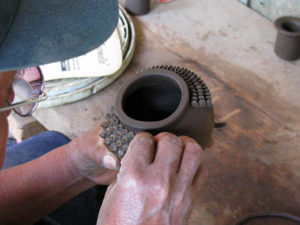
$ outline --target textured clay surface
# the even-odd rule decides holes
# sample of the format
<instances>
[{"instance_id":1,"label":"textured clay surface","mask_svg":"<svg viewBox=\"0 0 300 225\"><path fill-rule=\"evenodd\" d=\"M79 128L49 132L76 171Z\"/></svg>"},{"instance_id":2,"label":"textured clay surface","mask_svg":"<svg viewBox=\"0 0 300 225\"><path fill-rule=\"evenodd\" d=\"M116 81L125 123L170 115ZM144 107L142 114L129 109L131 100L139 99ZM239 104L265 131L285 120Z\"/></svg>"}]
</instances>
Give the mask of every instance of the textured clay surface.
<instances>
[{"instance_id":1,"label":"textured clay surface","mask_svg":"<svg viewBox=\"0 0 300 225\"><path fill-rule=\"evenodd\" d=\"M195 108L204 107L212 107L212 103L211 96L209 90L207 86L202 79L193 72L185 68L172 66L155 66L152 68L157 68L164 69L175 72L177 74L185 81L188 86L190 94L190 102L191 106Z\"/></svg>"},{"instance_id":2,"label":"textured clay surface","mask_svg":"<svg viewBox=\"0 0 300 225\"><path fill-rule=\"evenodd\" d=\"M128 130L122 125L115 112L114 107L112 107L110 113L106 114L105 118L105 122L103 122L102 126L103 130L100 136L104 139L104 143L108 148L111 151L115 154L120 158L122 158L125 154L128 148L130 141L134 138L135 134L132 132Z\"/></svg>"}]
</instances>

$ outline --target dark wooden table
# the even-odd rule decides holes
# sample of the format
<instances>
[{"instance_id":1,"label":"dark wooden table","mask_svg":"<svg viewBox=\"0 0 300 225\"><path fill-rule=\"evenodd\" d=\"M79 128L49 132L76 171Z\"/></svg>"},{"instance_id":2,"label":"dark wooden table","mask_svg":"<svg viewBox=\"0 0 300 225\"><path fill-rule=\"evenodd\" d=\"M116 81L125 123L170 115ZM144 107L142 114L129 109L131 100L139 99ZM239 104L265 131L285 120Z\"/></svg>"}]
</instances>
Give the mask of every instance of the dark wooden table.
<instances>
[{"instance_id":1,"label":"dark wooden table","mask_svg":"<svg viewBox=\"0 0 300 225\"><path fill-rule=\"evenodd\" d=\"M282 61L272 52L276 33L272 23L236 1L218 1L208 0L204 1L178 0L167 4L155 5L149 14L133 18L137 34L137 48L132 62L123 76L106 89L80 102L38 111L35 116L46 128L63 132L72 137L84 133L98 122L109 108L113 98L126 79L141 69L154 65L168 64L185 67L195 72L205 80L211 90L217 122L227 122L226 127L214 131L214 146L206 150L204 164L208 172L208 176L197 199L190 221L191 225L203 224L208 225L232 224L237 219L250 213L265 211L281 211L300 215L300 103L299 99L300 77L300 60L293 62Z\"/></svg>"}]
</instances>

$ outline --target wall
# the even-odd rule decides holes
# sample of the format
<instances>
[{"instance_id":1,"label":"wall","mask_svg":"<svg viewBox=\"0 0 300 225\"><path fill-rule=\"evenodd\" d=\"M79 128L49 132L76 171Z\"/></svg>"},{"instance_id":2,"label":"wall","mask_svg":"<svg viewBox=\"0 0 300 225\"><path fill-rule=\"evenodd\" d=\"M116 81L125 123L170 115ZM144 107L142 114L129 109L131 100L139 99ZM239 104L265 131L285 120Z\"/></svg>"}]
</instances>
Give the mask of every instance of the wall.
<instances>
[{"instance_id":1,"label":"wall","mask_svg":"<svg viewBox=\"0 0 300 225\"><path fill-rule=\"evenodd\" d=\"M278 17L290 15L288 16L296 16L300 17L300 1L298 0L237 0L244 4L256 11L265 17L272 21L276 20Z\"/></svg>"}]
</instances>

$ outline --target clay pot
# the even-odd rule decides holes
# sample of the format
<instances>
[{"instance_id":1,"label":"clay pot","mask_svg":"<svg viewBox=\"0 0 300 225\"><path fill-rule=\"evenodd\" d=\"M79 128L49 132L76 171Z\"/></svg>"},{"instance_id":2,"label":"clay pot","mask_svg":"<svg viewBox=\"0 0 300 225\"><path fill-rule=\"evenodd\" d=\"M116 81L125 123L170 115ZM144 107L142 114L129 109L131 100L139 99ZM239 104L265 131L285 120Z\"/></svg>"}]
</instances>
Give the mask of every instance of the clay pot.
<instances>
[{"instance_id":1,"label":"clay pot","mask_svg":"<svg viewBox=\"0 0 300 225\"><path fill-rule=\"evenodd\" d=\"M126 0L125 7L126 11L132 15L140 15L147 14L150 10L150 5L151 1L149 0Z\"/></svg>"},{"instance_id":2,"label":"clay pot","mask_svg":"<svg viewBox=\"0 0 300 225\"><path fill-rule=\"evenodd\" d=\"M294 17L280 17L282 18L278 18L275 22L275 26L277 30L277 34L275 46L275 53L281 58L289 61L294 60L300 58L300 18Z\"/></svg>"},{"instance_id":3,"label":"clay pot","mask_svg":"<svg viewBox=\"0 0 300 225\"><path fill-rule=\"evenodd\" d=\"M129 143L136 133L143 131L151 132L154 135L160 132L170 132L179 135L186 135L193 138L205 149L212 141L211 137L214 126L214 113L210 93L208 88L201 78L192 72L184 68L169 66L155 67L142 71L129 79L122 87L118 93L113 107L111 112L106 115L106 122L102 124L103 130L101 135L109 149L121 157L125 154Z\"/></svg>"}]
</instances>

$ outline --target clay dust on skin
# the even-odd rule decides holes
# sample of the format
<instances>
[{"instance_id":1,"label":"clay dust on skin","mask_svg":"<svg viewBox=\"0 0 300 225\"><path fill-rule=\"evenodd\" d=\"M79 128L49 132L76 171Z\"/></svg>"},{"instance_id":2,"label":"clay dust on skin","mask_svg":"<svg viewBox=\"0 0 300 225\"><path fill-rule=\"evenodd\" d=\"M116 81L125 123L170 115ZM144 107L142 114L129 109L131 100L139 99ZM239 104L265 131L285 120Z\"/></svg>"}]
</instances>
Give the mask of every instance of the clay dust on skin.
<instances>
[{"instance_id":1,"label":"clay dust on skin","mask_svg":"<svg viewBox=\"0 0 300 225\"><path fill-rule=\"evenodd\" d=\"M176 220L176 224L186 224L186 222L189 217L193 204L192 200L189 196L185 196L177 198L172 198L169 194L175 195L179 193L178 192L174 192L166 194L163 189L161 185L154 186L148 185L139 185L135 178L128 178L123 177L125 181L119 184L123 183L121 189L125 188L126 195L121 195L122 197L121 202L126 202L126 213L122 214L126 216L118 223L123 224L142 224L146 222L151 222L154 224L161 223L159 224L171 225L174 218L179 218L180 220ZM145 198L145 193L152 193L155 195L151 195L147 198ZM176 211L180 212L180 215L175 215L173 211ZM168 201L168 199L173 199L173 201ZM131 202L133 204L127 204ZM182 209L178 210L178 207ZM173 214L173 217L169 216ZM184 202L180 201L183 199ZM180 192L184 193L182 190Z\"/></svg>"},{"instance_id":2,"label":"clay dust on skin","mask_svg":"<svg viewBox=\"0 0 300 225\"><path fill-rule=\"evenodd\" d=\"M134 166L135 163L142 163L140 160L145 157L138 155L136 160L131 157L130 158L125 156L123 163L127 164L132 166L128 168L127 166L121 167L120 173L118 175L117 183L115 189L117 185L121 194L124 190L125 195L121 195L121 202L126 203L126 216L119 222L122 224L139 224L146 220L150 219L157 213L163 211L161 204L156 204L156 203L164 200L165 195L162 191L161 185L156 186L154 185L141 185L141 183L149 182L152 178L146 178L147 174L151 174L152 177L154 173L149 173L149 170L155 169L150 165L152 164L144 163L141 165L139 171L132 169L138 166ZM137 136L131 144L130 149L132 153L147 149L146 154L152 155L150 151L154 151L154 141L149 137ZM145 193L155 193L155 196L151 196L145 199ZM149 190L149 187L156 190ZM166 212L166 220L168 216Z\"/></svg>"},{"instance_id":3,"label":"clay dust on skin","mask_svg":"<svg viewBox=\"0 0 300 225\"><path fill-rule=\"evenodd\" d=\"M133 171L132 167L136 161L132 158L125 157L121 162L130 165L129 167L125 166L121 167L120 171L118 174L117 181L116 185L112 188L111 192L114 192L114 188L120 189L117 192L121 198L119 201L126 204L126 211L121 218L122 221L119 221L120 224L139 224L141 220L144 216L143 211L144 213L144 208L146 204L145 199L145 193L147 193L147 185L140 185L141 181L137 179L142 179L143 169L146 169L147 165L145 164L140 172ZM150 138L140 137L138 136L131 144L131 151L134 152L138 151L142 149L146 149L153 148L153 142ZM136 177L134 173L141 173L142 174ZM141 157L140 155L136 157ZM124 192L125 194L121 194Z\"/></svg>"},{"instance_id":4,"label":"clay dust on skin","mask_svg":"<svg viewBox=\"0 0 300 225\"><path fill-rule=\"evenodd\" d=\"M155 195L160 195L159 193L161 189L154 192L148 189L152 185L139 185L135 178L129 178L127 177L123 183L122 181L122 189L124 188L129 190L126 195L121 195L122 197L121 201L126 203L126 215L119 224L143 224L143 221L148 221L155 218L155 214L164 214L163 218L159 217L165 222L162 224L171 224L165 221L169 221L170 210L165 210L165 204L158 204L152 199L157 199L157 196L152 196L145 198L145 193L155 193ZM130 202L133 204L128 204Z\"/></svg>"},{"instance_id":5,"label":"clay dust on skin","mask_svg":"<svg viewBox=\"0 0 300 225\"><path fill-rule=\"evenodd\" d=\"M127 191L125 195L121 195L122 197L122 202L127 203L131 202L134 204L127 204L126 207L126 216L121 217L123 218L122 224L137 224L141 217L142 219L142 214L145 202L144 201L144 196L145 190L144 186L140 185L137 185L136 179L134 178L127 178L123 183L122 188L130 190L128 191Z\"/></svg>"},{"instance_id":6,"label":"clay dust on skin","mask_svg":"<svg viewBox=\"0 0 300 225\"><path fill-rule=\"evenodd\" d=\"M111 191L114 192L116 187L118 189L117 192L121 198L119 201L126 205L126 211L121 215L124 215L118 218L122 221L118 221L119 224L140 224L144 218L149 218L156 212L161 210L161 208L154 204L154 208L150 210L150 216L149 211L145 208L148 204L147 199L145 199L145 193L148 193L148 185L139 185L140 182L137 181L137 179L131 176L122 176L118 175L118 180L116 184ZM125 194L121 194L124 192Z\"/></svg>"}]
</instances>

